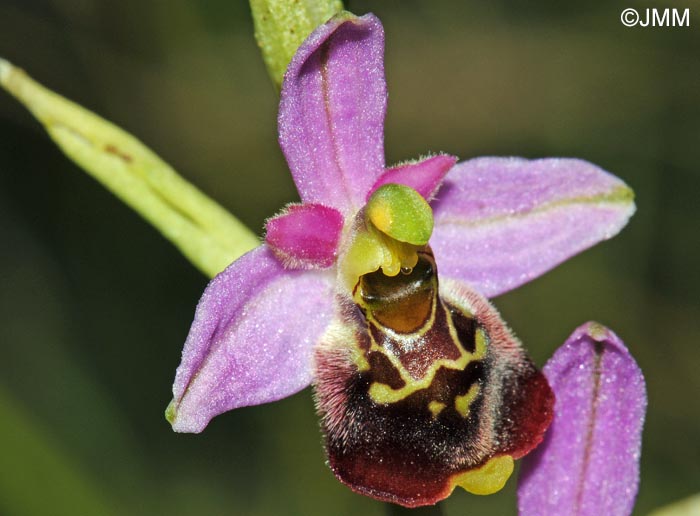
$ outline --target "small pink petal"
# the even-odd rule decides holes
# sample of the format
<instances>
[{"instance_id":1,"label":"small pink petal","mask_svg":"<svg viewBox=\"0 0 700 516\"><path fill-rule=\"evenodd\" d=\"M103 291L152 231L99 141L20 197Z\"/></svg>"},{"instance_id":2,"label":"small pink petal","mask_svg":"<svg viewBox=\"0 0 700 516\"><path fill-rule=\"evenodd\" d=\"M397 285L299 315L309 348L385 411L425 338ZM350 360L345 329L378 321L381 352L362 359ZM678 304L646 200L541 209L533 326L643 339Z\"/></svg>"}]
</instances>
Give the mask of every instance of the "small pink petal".
<instances>
[{"instance_id":1,"label":"small pink petal","mask_svg":"<svg viewBox=\"0 0 700 516\"><path fill-rule=\"evenodd\" d=\"M266 224L266 241L271 249L287 268L297 269L302 268L326 268L331 266L335 263L337 248L343 225L343 217L336 209L316 204L293 204L286 207L283 213L268 220Z\"/></svg>"},{"instance_id":2,"label":"small pink petal","mask_svg":"<svg viewBox=\"0 0 700 516\"><path fill-rule=\"evenodd\" d=\"M642 430L647 402L644 378L641 371L623 343L613 332L596 323L589 323L578 328L562 347L556 351L543 370L556 396L554 420L541 446L523 460L518 493L521 516L556 516L560 515L593 516L623 516L631 514L638 488Z\"/></svg>"},{"instance_id":3,"label":"small pink petal","mask_svg":"<svg viewBox=\"0 0 700 516\"><path fill-rule=\"evenodd\" d=\"M342 12L314 31L300 47L288 67L282 87L278 122L281 146L287 160L302 201L335 207L343 212L355 211L364 205L366 193L384 169L383 131L387 97L383 63L384 41L383 29L378 19L370 14L360 17Z\"/></svg>"},{"instance_id":4,"label":"small pink petal","mask_svg":"<svg viewBox=\"0 0 700 516\"><path fill-rule=\"evenodd\" d=\"M210 282L198 304L194 321L185 344L173 387L173 400L167 414L175 432L201 432L213 417L234 408L265 403L289 396L308 386L312 378L312 357L314 347L333 314L333 276L323 271L287 271L266 246L262 245L237 260Z\"/></svg>"},{"instance_id":5,"label":"small pink petal","mask_svg":"<svg viewBox=\"0 0 700 516\"><path fill-rule=\"evenodd\" d=\"M434 197L442 182L444 177L455 164L458 158L451 156L442 154L427 158L417 162L412 162L403 164L387 169L370 190L367 195L367 201L374 191L385 184L392 183L401 184L412 188L422 195L425 199L430 200Z\"/></svg>"},{"instance_id":6,"label":"small pink petal","mask_svg":"<svg viewBox=\"0 0 700 516\"><path fill-rule=\"evenodd\" d=\"M618 178L587 162L575 159L543 159L530 161L520 158L479 158L458 164L452 168L432 205L436 222L430 244L444 276L466 281L483 294L492 297L517 287L539 276L574 255L618 233L635 211L632 191Z\"/></svg>"}]
</instances>

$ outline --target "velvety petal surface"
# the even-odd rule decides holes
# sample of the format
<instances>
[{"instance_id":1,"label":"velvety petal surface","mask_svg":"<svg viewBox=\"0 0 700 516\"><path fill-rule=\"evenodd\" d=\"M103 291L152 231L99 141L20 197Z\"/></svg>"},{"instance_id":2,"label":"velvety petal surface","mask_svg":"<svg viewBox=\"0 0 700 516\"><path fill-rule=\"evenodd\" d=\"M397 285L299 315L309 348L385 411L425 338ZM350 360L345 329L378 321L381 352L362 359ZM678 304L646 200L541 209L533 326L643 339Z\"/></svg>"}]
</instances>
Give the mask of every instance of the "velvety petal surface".
<instances>
[{"instance_id":1,"label":"velvety petal surface","mask_svg":"<svg viewBox=\"0 0 700 516\"><path fill-rule=\"evenodd\" d=\"M344 220L340 212L332 208L316 204L287 205L283 213L268 220L266 224L266 235L265 239L269 247L287 268L326 268L334 264L339 240L341 235Z\"/></svg>"},{"instance_id":2,"label":"velvety petal surface","mask_svg":"<svg viewBox=\"0 0 700 516\"><path fill-rule=\"evenodd\" d=\"M165 413L176 432L201 432L213 416L234 408L264 403L284 398L306 387L311 382L313 348L333 314L332 274L322 271L287 271L269 249L263 245L241 257L211 281L199 302L173 386L173 401Z\"/></svg>"},{"instance_id":3,"label":"velvety petal surface","mask_svg":"<svg viewBox=\"0 0 700 516\"><path fill-rule=\"evenodd\" d=\"M535 278L577 253L618 233L634 212L633 192L621 180L590 163L576 159L553 159L528 160L520 158L479 158L457 164L452 168L432 205L435 217L435 226L431 244L443 276L464 280L488 297L503 293Z\"/></svg>"},{"instance_id":4,"label":"velvety petal surface","mask_svg":"<svg viewBox=\"0 0 700 516\"><path fill-rule=\"evenodd\" d=\"M363 205L368 191L384 169L383 129L387 97L383 66L384 34L380 21L372 15L357 17L348 13L341 13L312 33L297 51L288 68L282 87L278 122L281 147L285 155L301 198L304 202L318 203L337 208L344 212L355 211Z\"/></svg>"},{"instance_id":5,"label":"velvety petal surface","mask_svg":"<svg viewBox=\"0 0 700 516\"><path fill-rule=\"evenodd\" d=\"M642 430L647 401L644 381L641 371L623 343L613 332L596 323L589 323L577 329L547 363L543 370L555 394L555 417L542 445L523 460L518 493L521 516L556 516L564 514L578 516L623 516L631 513L638 488Z\"/></svg>"},{"instance_id":6,"label":"velvety petal surface","mask_svg":"<svg viewBox=\"0 0 700 516\"><path fill-rule=\"evenodd\" d=\"M388 169L380 177L367 195L368 201L374 191L386 184L393 183L402 184L410 187L417 191L427 200L431 200L439 188L445 176L457 161L457 157L446 155L437 155L415 162L410 162L398 165Z\"/></svg>"}]
</instances>

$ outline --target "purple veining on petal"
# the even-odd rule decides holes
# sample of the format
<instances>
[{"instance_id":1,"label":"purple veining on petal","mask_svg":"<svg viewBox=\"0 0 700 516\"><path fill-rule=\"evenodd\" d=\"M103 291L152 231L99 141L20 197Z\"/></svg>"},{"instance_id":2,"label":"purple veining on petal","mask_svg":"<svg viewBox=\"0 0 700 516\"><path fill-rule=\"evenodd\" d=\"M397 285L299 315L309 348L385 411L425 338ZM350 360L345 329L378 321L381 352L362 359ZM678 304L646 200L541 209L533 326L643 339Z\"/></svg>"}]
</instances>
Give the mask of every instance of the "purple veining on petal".
<instances>
[{"instance_id":1,"label":"purple veining on petal","mask_svg":"<svg viewBox=\"0 0 700 516\"><path fill-rule=\"evenodd\" d=\"M384 43L383 29L378 19L372 15L357 17L343 12L314 31L298 50L288 68L282 87L279 116L280 145L286 157L299 193L304 202L320 203L346 212L358 210L364 203L366 193L384 169L383 129L386 106L386 90L383 61Z\"/></svg>"},{"instance_id":2,"label":"purple veining on petal","mask_svg":"<svg viewBox=\"0 0 700 516\"><path fill-rule=\"evenodd\" d=\"M616 235L635 211L631 190L618 178L587 162L575 159L544 159L531 161L519 158L479 158L458 164L451 170L432 205L435 217L435 226L431 244L443 274L469 283L483 294L492 297L517 287L535 278L579 252Z\"/></svg>"},{"instance_id":3,"label":"purple veining on petal","mask_svg":"<svg viewBox=\"0 0 700 516\"><path fill-rule=\"evenodd\" d=\"M269 249L264 244L243 256L211 281L199 302L173 386L174 407L173 430L180 432L202 432L212 417L234 408L274 401L296 393L311 383L313 347L333 315L333 275L323 271L287 271Z\"/></svg>"},{"instance_id":4,"label":"purple veining on petal","mask_svg":"<svg viewBox=\"0 0 700 516\"><path fill-rule=\"evenodd\" d=\"M544 516L565 514L576 516L623 516L631 513L638 488L642 430L647 402L644 379L641 371L623 343L613 332L596 323L587 323L576 330L548 362L543 370L556 396L554 420L541 446L523 460L518 493L521 516Z\"/></svg>"},{"instance_id":5,"label":"purple veining on petal","mask_svg":"<svg viewBox=\"0 0 700 516\"><path fill-rule=\"evenodd\" d=\"M387 169L369 191L366 197L368 201L374 191L385 184L392 183L402 184L410 187L416 190L427 200L431 200L438 190L445 176L456 163L457 158L449 155L441 154L415 162L406 163Z\"/></svg>"},{"instance_id":6,"label":"purple veining on petal","mask_svg":"<svg viewBox=\"0 0 700 516\"><path fill-rule=\"evenodd\" d=\"M297 269L302 268L326 268L331 266L335 263L337 249L344 221L342 215L335 209L316 204L288 205L282 213L268 220L266 224L266 241L271 249L287 268Z\"/></svg>"}]
</instances>

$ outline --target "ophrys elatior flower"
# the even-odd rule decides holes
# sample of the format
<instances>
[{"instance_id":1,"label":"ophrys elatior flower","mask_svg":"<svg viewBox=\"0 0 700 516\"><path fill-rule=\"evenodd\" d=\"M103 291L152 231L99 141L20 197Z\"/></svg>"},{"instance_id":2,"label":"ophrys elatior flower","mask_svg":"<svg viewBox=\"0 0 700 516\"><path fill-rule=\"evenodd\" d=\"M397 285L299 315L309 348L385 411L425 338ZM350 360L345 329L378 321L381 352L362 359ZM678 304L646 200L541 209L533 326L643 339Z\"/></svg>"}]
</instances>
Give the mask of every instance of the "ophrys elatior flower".
<instances>
[{"instance_id":1,"label":"ophrys elatior flower","mask_svg":"<svg viewBox=\"0 0 700 516\"><path fill-rule=\"evenodd\" d=\"M200 301L173 387L174 398L166 414L177 432L201 432L213 416L234 408L274 401L314 384L330 465L337 477L356 491L410 507L437 502L459 485L472 492L486 494L499 490L512 472L513 462L539 444L552 416L553 397L545 377L537 370L485 297L498 295L531 280L576 253L617 233L634 211L631 191L617 178L588 163L573 159L481 158L459 163L451 156L439 155L385 169L383 139L386 93L383 64L383 29L374 15L356 17L345 12L317 29L300 47L287 70L282 89L279 116L280 141L302 201L268 221L265 243L233 263L210 283Z\"/></svg>"}]
</instances>

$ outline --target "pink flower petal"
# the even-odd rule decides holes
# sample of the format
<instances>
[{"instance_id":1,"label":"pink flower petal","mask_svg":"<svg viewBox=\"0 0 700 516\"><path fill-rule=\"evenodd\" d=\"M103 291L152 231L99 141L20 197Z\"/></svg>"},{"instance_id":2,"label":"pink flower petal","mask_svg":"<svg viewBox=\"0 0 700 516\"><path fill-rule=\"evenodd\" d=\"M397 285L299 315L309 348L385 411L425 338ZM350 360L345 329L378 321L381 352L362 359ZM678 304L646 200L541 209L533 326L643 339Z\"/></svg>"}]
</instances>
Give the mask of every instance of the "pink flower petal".
<instances>
[{"instance_id":1,"label":"pink flower petal","mask_svg":"<svg viewBox=\"0 0 700 516\"><path fill-rule=\"evenodd\" d=\"M433 203L435 226L431 244L444 277L459 278L469 283L484 295L492 297L512 289L535 278L579 252L618 233L635 211L632 191L618 178L587 162L575 159L544 159L531 161L520 158L479 158L458 164L451 170Z\"/></svg>"},{"instance_id":2,"label":"pink flower petal","mask_svg":"<svg viewBox=\"0 0 700 516\"><path fill-rule=\"evenodd\" d=\"M644 381L641 371L623 343L613 332L595 323L589 323L577 329L548 362L543 370L556 396L554 420L541 446L523 460L518 495L521 516L556 516L566 514L582 516L623 516L631 513L638 488L642 430L647 402Z\"/></svg>"},{"instance_id":3,"label":"pink flower petal","mask_svg":"<svg viewBox=\"0 0 700 516\"><path fill-rule=\"evenodd\" d=\"M302 200L334 207L344 212L356 211L364 204L367 191L384 169L383 128L387 97L383 66L384 36L383 29L378 19L372 15L357 17L348 13L341 13L312 33L297 51L286 73L282 88L278 123L281 145Z\"/></svg>"},{"instance_id":4,"label":"pink flower petal","mask_svg":"<svg viewBox=\"0 0 700 516\"><path fill-rule=\"evenodd\" d=\"M212 417L234 408L265 403L286 397L306 387L311 382L313 348L333 314L332 274L319 271L287 271L267 247L263 245L241 257L211 281L199 302L173 386L173 401L167 413L174 430L180 432L202 432Z\"/></svg>"},{"instance_id":5,"label":"pink flower petal","mask_svg":"<svg viewBox=\"0 0 700 516\"><path fill-rule=\"evenodd\" d=\"M417 191L427 200L431 200L439 188L442 182L444 177L455 164L458 158L452 156L441 154L424 159L420 161L406 163L387 169L383 175L376 182L367 195L367 201L374 191L385 184L392 183L400 184L408 186Z\"/></svg>"},{"instance_id":6,"label":"pink flower petal","mask_svg":"<svg viewBox=\"0 0 700 516\"><path fill-rule=\"evenodd\" d=\"M343 217L336 209L316 204L288 205L282 213L268 220L266 224L266 243L287 268L326 268L332 266L335 262L337 248L343 225Z\"/></svg>"}]
</instances>

